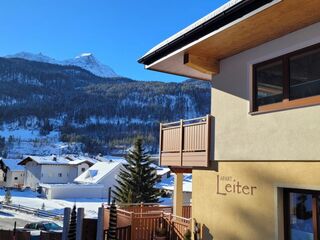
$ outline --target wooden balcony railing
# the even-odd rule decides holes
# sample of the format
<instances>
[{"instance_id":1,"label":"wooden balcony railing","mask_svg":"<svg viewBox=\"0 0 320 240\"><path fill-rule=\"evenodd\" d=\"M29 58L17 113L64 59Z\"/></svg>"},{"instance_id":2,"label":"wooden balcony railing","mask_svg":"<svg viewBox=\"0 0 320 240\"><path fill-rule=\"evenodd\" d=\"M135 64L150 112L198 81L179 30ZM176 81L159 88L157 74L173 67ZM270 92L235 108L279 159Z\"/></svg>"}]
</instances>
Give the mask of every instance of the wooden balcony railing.
<instances>
[{"instance_id":1,"label":"wooden balcony railing","mask_svg":"<svg viewBox=\"0 0 320 240\"><path fill-rule=\"evenodd\" d=\"M163 206L152 204L133 204L127 205L117 206L117 226L116 233L119 240L154 240L155 230L161 226L166 229L168 240L183 240L183 237L187 230L191 230L191 206L183 206L185 216L176 216L172 214L172 206ZM105 205L104 212L104 223L105 237L107 235L110 217L110 206Z\"/></svg>"},{"instance_id":2,"label":"wooden balcony railing","mask_svg":"<svg viewBox=\"0 0 320 240\"><path fill-rule=\"evenodd\" d=\"M205 117L187 120L182 120L175 122L164 124L160 124L160 165L174 167L208 167L210 156L211 146L210 148L211 130L211 116L208 115Z\"/></svg>"}]
</instances>

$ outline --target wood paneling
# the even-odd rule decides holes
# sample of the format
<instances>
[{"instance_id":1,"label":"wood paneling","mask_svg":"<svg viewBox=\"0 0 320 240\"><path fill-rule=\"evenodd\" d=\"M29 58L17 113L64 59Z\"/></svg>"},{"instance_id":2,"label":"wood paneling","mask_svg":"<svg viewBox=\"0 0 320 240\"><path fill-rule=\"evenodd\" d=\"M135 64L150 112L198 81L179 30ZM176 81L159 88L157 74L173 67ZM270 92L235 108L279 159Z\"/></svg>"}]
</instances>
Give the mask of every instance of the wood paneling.
<instances>
[{"instance_id":1,"label":"wood paneling","mask_svg":"<svg viewBox=\"0 0 320 240\"><path fill-rule=\"evenodd\" d=\"M180 127L173 127L171 128L167 128L167 130L162 132L162 151L165 152L179 151L180 147L180 139L179 141L180 135Z\"/></svg>"},{"instance_id":2,"label":"wood paneling","mask_svg":"<svg viewBox=\"0 0 320 240\"><path fill-rule=\"evenodd\" d=\"M209 116L201 118L195 119L166 124L161 124L160 133L160 164L164 166L177 167L207 167L210 155L210 141L207 140L211 137L210 129L211 117Z\"/></svg>"},{"instance_id":3,"label":"wood paneling","mask_svg":"<svg viewBox=\"0 0 320 240\"><path fill-rule=\"evenodd\" d=\"M277 38L312 24L320 21L320 0L282 0L282 1L236 24L214 35L189 49L188 53L213 59L223 59Z\"/></svg>"},{"instance_id":4,"label":"wood paneling","mask_svg":"<svg viewBox=\"0 0 320 240\"><path fill-rule=\"evenodd\" d=\"M210 58L202 57L189 54L185 54L184 57L184 64L198 71L203 73L212 75L213 74L218 74L219 72L219 63L218 61L214 61Z\"/></svg>"},{"instance_id":5,"label":"wood paneling","mask_svg":"<svg viewBox=\"0 0 320 240\"><path fill-rule=\"evenodd\" d=\"M208 165L207 156L208 158L206 151L203 151L199 152L187 152L183 153L183 166L186 167L207 167Z\"/></svg>"}]
</instances>

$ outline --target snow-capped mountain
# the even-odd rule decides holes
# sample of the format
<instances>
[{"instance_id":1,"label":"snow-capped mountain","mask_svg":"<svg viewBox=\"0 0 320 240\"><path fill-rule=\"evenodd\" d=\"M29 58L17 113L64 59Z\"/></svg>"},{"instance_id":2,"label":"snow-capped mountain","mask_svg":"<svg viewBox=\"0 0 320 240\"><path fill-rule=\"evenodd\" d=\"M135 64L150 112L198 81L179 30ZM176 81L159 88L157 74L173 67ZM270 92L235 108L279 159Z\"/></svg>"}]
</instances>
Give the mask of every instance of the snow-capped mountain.
<instances>
[{"instance_id":1,"label":"snow-capped mountain","mask_svg":"<svg viewBox=\"0 0 320 240\"><path fill-rule=\"evenodd\" d=\"M64 65L72 65L77 66L89 71L95 75L97 76L110 78L111 77L119 77L110 67L99 62L92 53L84 53L72 59L64 61Z\"/></svg>"},{"instance_id":2,"label":"snow-capped mountain","mask_svg":"<svg viewBox=\"0 0 320 240\"><path fill-rule=\"evenodd\" d=\"M35 54L27 52L21 52L11 55L3 56L6 58L18 58L25 59L31 61L43 62L48 63L55 64L59 64L59 61L58 61L54 59L44 55L41 53Z\"/></svg>"},{"instance_id":3,"label":"snow-capped mountain","mask_svg":"<svg viewBox=\"0 0 320 240\"><path fill-rule=\"evenodd\" d=\"M115 73L113 69L108 66L103 64L95 58L95 56L91 53L84 53L72 59L65 60L61 61L59 61L53 58L43 55L42 53L36 54L25 52L21 52L19 53L5 56L5 58L19 58L28 60L53 64L66 65L71 65L80 67L92 73L97 76L102 77L108 78L117 77L121 77Z\"/></svg>"}]
</instances>

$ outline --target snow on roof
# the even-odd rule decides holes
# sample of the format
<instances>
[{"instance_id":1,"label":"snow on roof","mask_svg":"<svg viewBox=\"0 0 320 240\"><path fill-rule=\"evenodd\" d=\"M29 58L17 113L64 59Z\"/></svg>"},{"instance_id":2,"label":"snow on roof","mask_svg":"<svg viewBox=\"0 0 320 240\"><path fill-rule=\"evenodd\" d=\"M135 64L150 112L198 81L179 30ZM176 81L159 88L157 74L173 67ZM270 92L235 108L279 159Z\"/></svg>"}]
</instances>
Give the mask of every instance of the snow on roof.
<instances>
[{"instance_id":1,"label":"snow on roof","mask_svg":"<svg viewBox=\"0 0 320 240\"><path fill-rule=\"evenodd\" d=\"M114 156L112 155L100 156L99 155L95 158L99 161L104 161L108 162L111 161L109 160L118 162L122 163L126 163L126 161L124 157Z\"/></svg>"},{"instance_id":2,"label":"snow on roof","mask_svg":"<svg viewBox=\"0 0 320 240\"><path fill-rule=\"evenodd\" d=\"M242 1L245 1L243 0L231 0L226 3L220 7L210 13L204 17L195 22L167 39L157 45L151 49L144 55L141 57L143 58L149 55L177 39L187 33L191 31L199 26L220 14L230 8Z\"/></svg>"},{"instance_id":3,"label":"snow on roof","mask_svg":"<svg viewBox=\"0 0 320 240\"><path fill-rule=\"evenodd\" d=\"M163 180L160 182L156 184L156 188L161 189L172 191L174 190L174 177L173 175L168 178ZM192 192L192 174L184 174L183 183L183 192Z\"/></svg>"},{"instance_id":4,"label":"snow on roof","mask_svg":"<svg viewBox=\"0 0 320 240\"><path fill-rule=\"evenodd\" d=\"M162 176L166 174L171 171L170 169L166 167L162 167L155 164L151 164L151 167L155 168L157 172L158 177L159 176Z\"/></svg>"},{"instance_id":5,"label":"snow on roof","mask_svg":"<svg viewBox=\"0 0 320 240\"><path fill-rule=\"evenodd\" d=\"M17 164L22 161L20 160L22 159L2 159L3 163L8 167L10 171L24 171L24 167L20 165Z\"/></svg>"},{"instance_id":6,"label":"snow on roof","mask_svg":"<svg viewBox=\"0 0 320 240\"><path fill-rule=\"evenodd\" d=\"M98 162L91 167L75 179L74 182L78 183L93 184L97 184L107 175L111 172L117 167L119 167L121 163L116 161L110 161L106 162Z\"/></svg>"},{"instance_id":7,"label":"snow on roof","mask_svg":"<svg viewBox=\"0 0 320 240\"><path fill-rule=\"evenodd\" d=\"M87 187L85 188L93 187L97 187L104 188L104 185L100 184L93 184L87 185L74 183L60 184L46 184L40 183L39 186L46 188L65 188L63 189L72 188L80 188Z\"/></svg>"},{"instance_id":8,"label":"snow on roof","mask_svg":"<svg viewBox=\"0 0 320 240\"><path fill-rule=\"evenodd\" d=\"M72 165L77 165L85 162L90 163L93 165L94 164L98 161L97 160L86 156L79 156L71 155L67 155L66 158L70 160L72 160L68 163Z\"/></svg>"},{"instance_id":9,"label":"snow on roof","mask_svg":"<svg viewBox=\"0 0 320 240\"><path fill-rule=\"evenodd\" d=\"M70 156L57 156L53 155L51 156L31 156L25 157L21 162L20 160L19 165L25 165L27 161L34 161L39 164L42 165L78 165L86 162L89 163L93 164L96 162L92 159L91 159L84 157L77 157L69 155Z\"/></svg>"}]
</instances>

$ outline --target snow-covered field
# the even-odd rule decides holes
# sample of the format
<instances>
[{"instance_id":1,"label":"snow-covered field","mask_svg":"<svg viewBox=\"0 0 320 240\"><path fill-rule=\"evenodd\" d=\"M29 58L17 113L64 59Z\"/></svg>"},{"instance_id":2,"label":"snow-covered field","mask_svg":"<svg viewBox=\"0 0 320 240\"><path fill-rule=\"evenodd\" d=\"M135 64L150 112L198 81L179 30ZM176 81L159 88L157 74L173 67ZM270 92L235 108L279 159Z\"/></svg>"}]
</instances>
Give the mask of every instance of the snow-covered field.
<instances>
[{"instance_id":1,"label":"snow-covered field","mask_svg":"<svg viewBox=\"0 0 320 240\"><path fill-rule=\"evenodd\" d=\"M5 209L0 209L0 229L8 230L12 230L14 226L14 223L16 223L17 228L23 228L27 223L43 221L44 219L32 215L19 212ZM54 221L61 226L62 226L63 223L59 221Z\"/></svg>"},{"instance_id":2,"label":"snow-covered field","mask_svg":"<svg viewBox=\"0 0 320 240\"><path fill-rule=\"evenodd\" d=\"M70 207L71 209L75 203L77 208L81 207L85 209L85 217L92 218L97 218L98 209L102 204L108 201L105 199L54 199L50 200L41 198L39 198L37 193L30 190L21 191L15 190L11 190L12 200L12 204L19 204L23 206L40 209L44 203L45 207L45 210L59 212L63 213L65 207ZM5 193L4 189L0 189L0 201L3 201Z\"/></svg>"}]
</instances>

